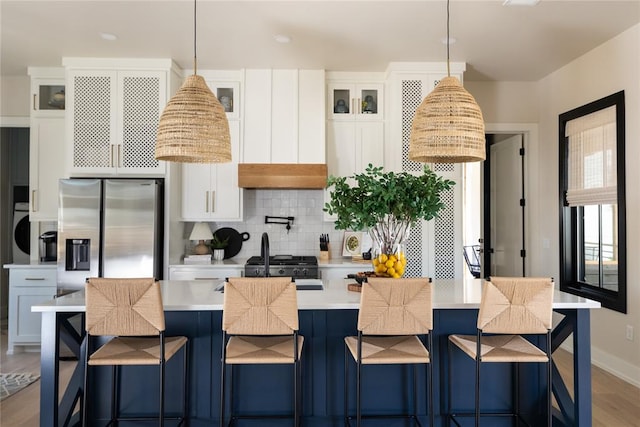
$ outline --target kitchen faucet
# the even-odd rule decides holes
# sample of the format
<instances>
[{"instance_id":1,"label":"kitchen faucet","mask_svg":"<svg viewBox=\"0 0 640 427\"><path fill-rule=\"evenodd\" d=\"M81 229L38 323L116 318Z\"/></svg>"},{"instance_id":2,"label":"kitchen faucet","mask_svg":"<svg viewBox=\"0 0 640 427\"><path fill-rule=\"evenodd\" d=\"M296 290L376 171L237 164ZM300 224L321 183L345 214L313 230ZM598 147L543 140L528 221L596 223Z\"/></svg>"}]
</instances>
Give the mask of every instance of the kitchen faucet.
<instances>
[{"instance_id":1,"label":"kitchen faucet","mask_svg":"<svg viewBox=\"0 0 640 427\"><path fill-rule=\"evenodd\" d=\"M263 258L264 262L264 277L269 277L269 240L267 232L263 232L261 240L261 257Z\"/></svg>"}]
</instances>

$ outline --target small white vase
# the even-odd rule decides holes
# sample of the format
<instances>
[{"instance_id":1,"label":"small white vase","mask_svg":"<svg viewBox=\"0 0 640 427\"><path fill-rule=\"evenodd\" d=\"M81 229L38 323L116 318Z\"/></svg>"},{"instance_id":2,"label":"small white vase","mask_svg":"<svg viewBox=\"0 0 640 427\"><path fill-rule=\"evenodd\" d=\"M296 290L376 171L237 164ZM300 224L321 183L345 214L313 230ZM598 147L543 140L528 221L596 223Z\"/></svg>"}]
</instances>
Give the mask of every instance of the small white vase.
<instances>
[{"instance_id":1,"label":"small white vase","mask_svg":"<svg viewBox=\"0 0 640 427\"><path fill-rule=\"evenodd\" d=\"M213 259L216 260L223 260L224 258L225 250L223 249L213 249Z\"/></svg>"}]
</instances>

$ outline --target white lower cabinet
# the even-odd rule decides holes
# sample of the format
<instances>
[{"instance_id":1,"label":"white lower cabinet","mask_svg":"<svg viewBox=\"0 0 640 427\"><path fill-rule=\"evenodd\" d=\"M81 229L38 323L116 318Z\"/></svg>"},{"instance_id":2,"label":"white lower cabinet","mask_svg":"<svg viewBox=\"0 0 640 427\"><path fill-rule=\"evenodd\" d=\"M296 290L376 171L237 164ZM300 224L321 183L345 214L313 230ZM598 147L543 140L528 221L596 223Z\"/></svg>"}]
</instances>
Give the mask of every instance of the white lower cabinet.
<instances>
[{"instance_id":1,"label":"white lower cabinet","mask_svg":"<svg viewBox=\"0 0 640 427\"><path fill-rule=\"evenodd\" d=\"M182 170L182 219L186 221L241 221L243 213L242 208L242 191L238 186L238 178L237 167L239 160L239 138L240 122L231 120L229 124L232 147L232 161L228 163L212 164L184 164Z\"/></svg>"},{"instance_id":2,"label":"white lower cabinet","mask_svg":"<svg viewBox=\"0 0 640 427\"><path fill-rule=\"evenodd\" d=\"M169 280L204 280L219 279L223 280L230 277L240 277L243 275L244 265L232 266L225 265L219 266L208 265L196 266L191 265L189 266L169 266Z\"/></svg>"},{"instance_id":3,"label":"white lower cabinet","mask_svg":"<svg viewBox=\"0 0 640 427\"><path fill-rule=\"evenodd\" d=\"M21 269L11 268L9 274L9 295L8 342L7 354L14 354L16 347L31 346L39 346L41 341L41 314L31 312L31 306L55 298L57 290L56 282L57 272L55 267L50 269L36 268L31 269L27 268Z\"/></svg>"}]
</instances>

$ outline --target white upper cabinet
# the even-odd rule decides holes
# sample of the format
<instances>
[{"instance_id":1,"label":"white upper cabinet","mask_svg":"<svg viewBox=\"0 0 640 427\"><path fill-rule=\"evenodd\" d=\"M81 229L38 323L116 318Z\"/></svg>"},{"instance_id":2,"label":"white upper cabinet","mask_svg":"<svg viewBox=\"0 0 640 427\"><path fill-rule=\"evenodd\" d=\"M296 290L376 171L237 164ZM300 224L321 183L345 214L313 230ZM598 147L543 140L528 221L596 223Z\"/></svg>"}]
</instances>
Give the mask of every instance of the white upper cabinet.
<instances>
[{"instance_id":1,"label":"white upper cabinet","mask_svg":"<svg viewBox=\"0 0 640 427\"><path fill-rule=\"evenodd\" d=\"M116 60L111 68L108 61L101 61L97 64L83 64L81 59L76 60L64 59L67 66L67 152L70 175L133 175L164 176L166 164L155 159L154 155L156 134L160 116L167 102L168 85L172 62L168 60L150 60L150 65L145 67L144 62L138 61L128 67L121 66Z\"/></svg>"},{"instance_id":2,"label":"white upper cabinet","mask_svg":"<svg viewBox=\"0 0 640 427\"><path fill-rule=\"evenodd\" d=\"M327 160L328 174L335 176L350 176L364 171L369 163L375 166L385 166L385 129L383 117L384 105L384 83L383 76L376 73L333 72L328 74L329 80L327 84L327 97L328 119L326 123L327 141ZM325 211L324 216L324 221L335 221L335 217L328 215ZM330 200L330 188L325 191L325 203Z\"/></svg>"},{"instance_id":3,"label":"white upper cabinet","mask_svg":"<svg viewBox=\"0 0 640 427\"><path fill-rule=\"evenodd\" d=\"M241 81L242 73L238 71L222 70L204 70L200 72L208 86L221 103L226 112L228 120L231 140L232 158L230 163L208 164L186 163L182 165L182 187L181 220L186 221L241 221L243 217L243 190L238 187L238 179L237 166L241 159L241 125L242 121L241 88Z\"/></svg>"},{"instance_id":4,"label":"white upper cabinet","mask_svg":"<svg viewBox=\"0 0 640 427\"><path fill-rule=\"evenodd\" d=\"M230 119L229 124L232 147L232 161L228 163L208 164L186 163L182 165L182 221L241 221L243 217L242 190L238 186L238 177L237 168L240 152L240 121Z\"/></svg>"},{"instance_id":5,"label":"white upper cabinet","mask_svg":"<svg viewBox=\"0 0 640 427\"><path fill-rule=\"evenodd\" d=\"M408 160L409 143L413 119L416 110L428 94L432 91L442 78L447 77L447 64L443 62L435 62L433 63L391 63L387 70L387 104L388 108L385 147L385 168L389 170L398 170L416 172L420 172L424 164ZM465 67L465 63L451 63L451 76L456 77L462 82L462 77Z\"/></svg>"},{"instance_id":6,"label":"white upper cabinet","mask_svg":"<svg viewBox=\"0 0 640 427\"><path fill-rule=\"evenodd\" d=\"M325 122L324 70L292 70L246 69L244 79L244 105L243 126L244 130L243 151L243 162L250 163L325 163Z\"/></svg>"},{"instance_id":7,"label":"white upper cabinet","mask_svg":"<svg viewBox=\"0 0 640 427\"><path fill-rule=\"evenodd\" d=\"M384 116L384 86L382 83L370 82L354 83L348 80L344 81L335 80L328 83L328 117L332 120L345 120L374 121L383 120Z\"/></svg>"},{"instance_id":8,"label":"white upper cabinet","mask_svg":"<svg viewBox=\"0 0 640 427\"><path fill-rule=\"evenodd\" d=\"M210 80L205 77L206 83L219 101L223 107L229 120L238 120L240 117L240 105L239 101L240 97L240 84L236 81L228 82L224 81Z\"/></svg>"},{"instance_id":9,"label":"white upper cabinet","mask_svg":"<svg viewBox=\"0 0 640 427\"><path fill-rule=\"evenodd\" d=\"M65 104L66 95L64 73L64 68L34 67L28 67L28 73L31 79L30 117L50 117L63 118L65 115Z\"/></svg>"},{"instance_id":10,"label":"white upper cabinet","mask_svg":"<svg viewBox=\"0 0 640 427\"><path fill-rule=\"evenodd\" d=\"M57 208L58 180L64 176L65 172L64 146L65 134L65 81L63 68L39 68L29 67L28 72L31 78L31 98L29 164L29 183L30 197L29 204L30 208L29 215L31 221L57 221Z\"/></svg>"}]
</instances>

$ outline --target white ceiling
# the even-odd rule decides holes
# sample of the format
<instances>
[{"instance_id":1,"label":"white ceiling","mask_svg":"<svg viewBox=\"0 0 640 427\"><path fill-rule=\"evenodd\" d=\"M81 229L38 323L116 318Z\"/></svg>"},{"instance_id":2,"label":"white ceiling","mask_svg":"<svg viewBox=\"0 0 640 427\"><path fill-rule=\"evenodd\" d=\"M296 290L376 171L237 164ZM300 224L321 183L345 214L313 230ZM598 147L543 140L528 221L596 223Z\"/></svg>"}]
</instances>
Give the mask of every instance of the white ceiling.
<instances>
[{"instance_id":1,"label":"white ceiling","mask_svg":"<svg viewBox=\"0 0 640 427\"><path fill-rule=\"evenodd\" d=\"M446 2L442 0L387 1L293 0L284 1L198 0L197 52L199 69L282 68L320 68L333 71L384 71L390 61L446 61L446 48L442 41L446 34ZM63 56L173 58L182 68L193 69L193 0L67 1L0 0L1 40L1 75L26 75L26 66L60 66ZM536 7L502 6L502 0L451 0L451 36L458 40L451 48L451 61L467 62L466 80L536 81L614 36L640 22L640 0L542 0ZM293 38L290 44L275 43L274 34L285 34ZM114 33L119 38L109 43L101 39L98 32Z\"/></svg>"}]
</instances>

